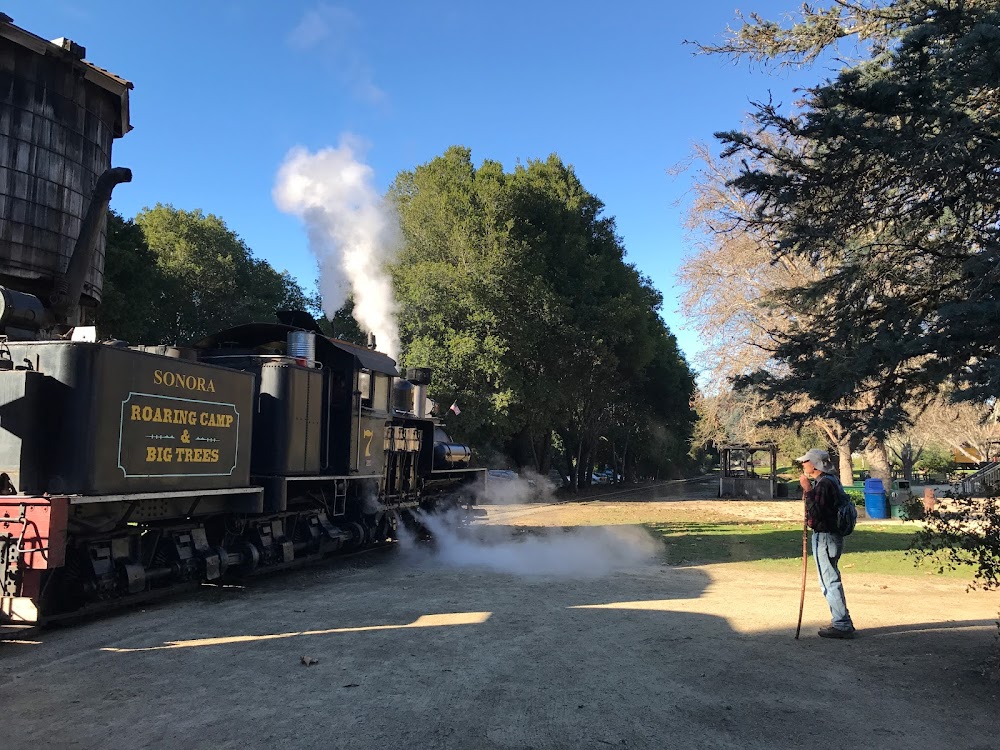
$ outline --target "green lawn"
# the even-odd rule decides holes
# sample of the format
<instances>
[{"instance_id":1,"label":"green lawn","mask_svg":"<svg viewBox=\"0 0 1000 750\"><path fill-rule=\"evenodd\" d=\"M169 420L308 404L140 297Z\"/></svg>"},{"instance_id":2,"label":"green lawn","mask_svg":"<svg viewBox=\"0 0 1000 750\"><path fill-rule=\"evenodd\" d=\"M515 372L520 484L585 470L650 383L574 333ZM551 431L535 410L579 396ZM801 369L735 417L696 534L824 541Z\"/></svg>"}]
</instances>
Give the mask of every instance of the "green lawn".
<instances>
[{"instance_id":1,"label":"green lawn","mask_svg":"<svg viewBox=\"0 0 1000 750\"><path fill-rule=\"evenodd\" d=\"M732 522L677 522L646 524L647 528L662 537L667 549L667 562L678 565L730 562L749 562L773 569L797 570L801 566L802 528L799 524L772 522L746 523ZM915 566L913 556L906 554L915 532L913 525L877 525L860 524L846 542L846 550L841 562L841 570L853 572L916 576L938 575L938 566L928 562ZM970 567L953 571L944 570L943 576L971 580L972 571Z\"/></svg>"}]
</instances>

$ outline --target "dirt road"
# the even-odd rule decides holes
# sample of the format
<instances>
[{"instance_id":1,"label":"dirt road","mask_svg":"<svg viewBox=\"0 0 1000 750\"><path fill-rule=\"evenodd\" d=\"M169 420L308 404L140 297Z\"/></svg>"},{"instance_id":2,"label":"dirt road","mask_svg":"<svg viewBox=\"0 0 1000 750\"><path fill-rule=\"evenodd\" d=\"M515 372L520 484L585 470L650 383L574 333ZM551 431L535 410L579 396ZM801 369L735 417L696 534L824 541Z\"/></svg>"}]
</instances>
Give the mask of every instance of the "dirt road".
<instances>
[{"instance_id":1,"label":"dirt road","mask_svg":"<svg viewBox=\"0 0 1000 750\"><path fill-rule=\"evenodd\" d=\"M633 524L650 516L663 520L681 514L738 514L741 504L727 503L628 504L632 515L594 506L493 509L492 524L478 532L488 545L463 536L443 539L436 550L418 546L254 582L246 588L207 589L201 594L0 645L0 703L4 710L3 750L54 748L465 748L476 750L519 748L996 748L1000 739L1000 688L977 671L996 633L997 594L967 593L957 581L856 575L845 580L850 608L863 634L852 642L829 642L814 636L829 614L811 578L802 641L792 640L798 603L798 575L762 573L749 564L669 567L634 525L609 526L609 517ZM774 513L797 512L788 504L775 504ZM567 531L545 527L592 524Z\"/></svg>"}]
</instances>

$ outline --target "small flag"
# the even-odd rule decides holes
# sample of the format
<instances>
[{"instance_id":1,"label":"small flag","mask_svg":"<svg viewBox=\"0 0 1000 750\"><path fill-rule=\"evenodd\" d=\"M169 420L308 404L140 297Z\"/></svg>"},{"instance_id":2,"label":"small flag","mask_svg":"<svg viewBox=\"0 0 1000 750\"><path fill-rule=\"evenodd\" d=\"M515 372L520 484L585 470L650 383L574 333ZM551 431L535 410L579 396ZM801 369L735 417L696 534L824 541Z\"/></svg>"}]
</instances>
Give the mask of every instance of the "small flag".
<instances>
[{"instance_id":1,"label":"small flag","mask_svg":"<svg viewBox=\"0 0 1000 750\"><path fill-rule=\"evenodd\" d=\"M461 411L456 400L449 408L450 411L454 412L455 415L460 415Z\"/></svg>"}]
</instances>

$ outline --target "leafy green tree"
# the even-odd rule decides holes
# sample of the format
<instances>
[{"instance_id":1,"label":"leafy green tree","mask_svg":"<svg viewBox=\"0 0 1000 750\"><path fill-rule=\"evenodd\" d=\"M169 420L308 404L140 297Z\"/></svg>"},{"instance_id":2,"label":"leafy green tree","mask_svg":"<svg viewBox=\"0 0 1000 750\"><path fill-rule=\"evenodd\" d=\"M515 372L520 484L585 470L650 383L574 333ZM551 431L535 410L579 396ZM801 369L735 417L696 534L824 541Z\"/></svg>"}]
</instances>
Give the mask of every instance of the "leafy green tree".
<instances>
[{"instance_id":1,"label":"leafy green tree","mask_svg":"<svg viewBox=\"0 0 1000 750\"><path fill-rule=\"evenodd\" d=\"M691 443L697 415L692 405L695 388L694 375L680 351L675 337L671 334L658 315L651 315L648 320L653 347L652 357L642 370L639 380L641 387L631 390L626 401L633 416L632 425L619 420L611 423L620 432L627 427L626 442L631 436L633 445L631 461L626 453L622 472L626 477L643 476L677 476L687 468Z\"/></svg>"},{"instance_id":2,"label":"leafy green tree","mask_svg":"<svg viewBox=\"0 0 1000 750\"><path fill-rule=\"evenodd\" d=\"M157 312L152 319L152 343L191 343L214 331L253 321L273 321L277 309L309 309L310 300L288 272L277 272L267 262L254 257L250 248L215 215L177 209L168 205L158 204L139 213L135 220L155 258L162 285L158 297Z\"/></svg>"},{"instance_id":3,"label":"leafy green tree","mask_svg":"<svg viewBox=\"0 0 1000 750\"><path fill-rule=\"evenodd\" d=\"M942 443L928 443L925 447L920 457L915 464L916 469L936 474L945 474L951 471L955 465L954 457L948 446Z\"/></svg>"},{"instance_id":4,"label":"leafy green tree","mask_svg":"<svg viewBox=\"0 0 1000 750\"><path fill-rule=\"evenodd\" d=\"M975 572L972 587L987 589L1000 588L1000 506L997 487L988 487L981 497L960 496L939 504L925 514L923 526L917 531L914 547L918 561L930 559L939 563L941 569L948 568L955 569L961 566L972 566Z\"/></svg>"},{"instance_id":5,"label":"leafy green tree","mask_svg":"<svg viewBox=\"0 0 1000 750\"><path fill-rule=\"evenodd\" d=\"M666 416L685 415L693 381L673 339L657 315L661 296L627 262L612 219L602 216L603 205L581 185L573 170L554 156L505 171L499 163L486 161L477 170L467 149L455 147L428 163L398 176L391 193L401 216L405 245L393 272L399 302L405 365L432 366L436 371L432 395L444 403L456 399L464 412L455 429L459 435L546 473L554 444L562 447L576 477L587 482L600 439L615 430L620 443L639 429L632 406L643 388L653 389L650 367L658 353L669 352L688 379L677 376L684 408ZM671 342L673 349L658 350L658 338Z\"/></svg>"},{"instance_id":6,"label":"leafy green tree","mask_svg":"<svg viewBox=\"0 0 1000 750\"><path fill-rule=\"evenodd\" d=\"M660 295L623 259L624 251L612 218L603 216L603 204L582 186L572 169L553 155L544 161L533 161L517 168L511 179L515 220L511 230L519 248L527 249L518 266L535 280L533 298L513 300L516 309L521 310L516 338L533 356L519 357L520 392L525 396L514 406L528 411L544 399L553 398L562 442L571 451L579 483L588 483L597 443L609 424L609 411L624 389L634 388L653 351L645 316L660 305Z\"/></svg>"},{"instance_id":7,"label":"leafy green tree","mask_svg":"<svg viewBox=\"0 0 1000 750\"><path fill-rule=\"evenodd\" d=\"M512 393L507 385L505 361L506 343L498 329L499 317L511 317L495 298L504 293L503 221L489 222L490 213L503 210L492 197L503 190L503 170L488 163L476 171L466 149L453 148L431 162L398 175L390 193L399 210L405 243L393 272L405 366L430 366L436 371L429 395L443 404L458 400L464 417L454 425L454 431L478 446L482 452L500 452L511 428L505 412Z\"/></svg>"},{"instance_id":8,"label":"leafy green tree","mask_svg":"<svg viewBox=\"0 0 1000 750\"><path fill-rule=\"evenodd\" d=\"M336 312L332 318L324 318L318 322L325 335L359 345L367 344L366 337L353 315L354 305L353 298L349 298ZM315 309L322 309L318 299L314 305Z\"/></svg>"},{"instance_id":9,"label":"leafy green tree","mask_svg":"<svg viewBox=\"0 0 1000 750\"><path fill-rule=\"evenodd\" d=\"M96 324L101 337L116 338L135 343L158 341L160 337L155 322L166 281L157 264L155 255L148 246L141 228L134 222L109 210L107 221L107 238L105 252L105 271L102 304L98 310Z\"/></svg>"}]
</instances>

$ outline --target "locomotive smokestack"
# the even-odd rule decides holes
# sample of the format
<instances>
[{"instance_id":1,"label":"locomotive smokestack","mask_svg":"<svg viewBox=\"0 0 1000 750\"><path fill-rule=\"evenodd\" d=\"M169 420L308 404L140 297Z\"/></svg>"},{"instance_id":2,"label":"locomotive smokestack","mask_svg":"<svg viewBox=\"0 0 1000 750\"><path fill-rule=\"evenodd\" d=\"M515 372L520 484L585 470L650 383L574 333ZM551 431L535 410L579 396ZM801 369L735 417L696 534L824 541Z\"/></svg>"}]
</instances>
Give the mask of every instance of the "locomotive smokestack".
<instances>
[{"instance_id":1,"label":"locomotive smokestack","mask_svg":"<svg viewBox=\"0 0 1000 750\"><path fill-rule=\"evenodd\" d=\"M73 325L79 323L80 303L84 280L92 264L101 228L104 222L114 186L132 180L132 170L118 167L106 170L98 179L72 255L66 271L61 278L56 280L50 300L52 304L52 312L58 323Z\"/></svg>"},{"instance_id":2,"label":"locomotive smokestack","mask_svg":"<svg viewBox=\"0 0 1000 750\"><path fill-rule=\"evenodd\" d=\"M426 416L426 397L427 387L431 382L432 372L431 368L422 367L406 368L404 375L405 379L414 386L412 399L413 397L412 411L414 415L421 418Z\"/></svg>"},{"instance_id":3,"label":"locomotive smokestack","mask_svg":"<svg viewBox=\"0 0 1000 750\"><path fill-rule=\"evenodd\" d=\"M359 139L345 134L337 148L325 148L313 153L299 147L291 149L277 175L273 195L278 209L299 217L307 227L310 247L320 263L319 289L327 316L332 319L350 295L354 302L352 314L362 330L376 332L385 355L398 359L400 351L396 304L391 279L383 270L385 263L393 261L401 243L402 235L393 202L377 189L374 170L361 159Z\"/></svg>"},{"instance_id":4,"label":"locomotive smokestack","mask_svg":"<svg viewBox=\"0 0 1000 750\"><path fill-rule=\"evenodd\" d=\"M377 350L376 337L373 332L369 332L367 339L367 348L373 350Z\"/></svg>"}]
</instances>

